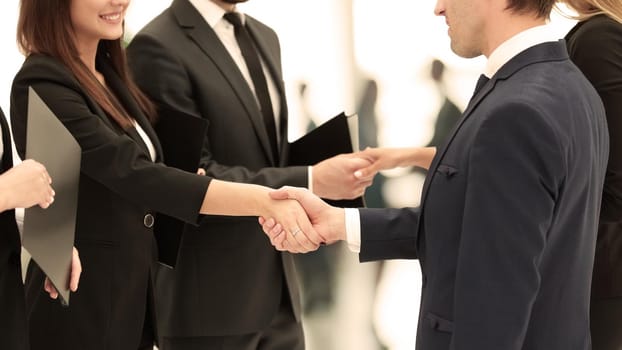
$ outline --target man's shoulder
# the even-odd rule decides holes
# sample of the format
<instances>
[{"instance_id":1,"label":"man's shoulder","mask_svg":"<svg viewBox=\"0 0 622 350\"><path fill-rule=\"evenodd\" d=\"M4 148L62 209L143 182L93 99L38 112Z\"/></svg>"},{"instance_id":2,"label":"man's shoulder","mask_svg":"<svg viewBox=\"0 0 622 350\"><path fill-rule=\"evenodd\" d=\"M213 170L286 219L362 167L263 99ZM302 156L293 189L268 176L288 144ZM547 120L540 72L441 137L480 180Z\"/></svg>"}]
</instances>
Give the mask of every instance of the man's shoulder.
<instances>
[{"instance_id":1,"label":"man's shoulder","mask_svg":"<svg viewBox=\"0 0 622 350\"><path fill-rule=\"evenodd\" d=\"M168 8L148 22L145 26L140 29L136 34L136 36L143 35L147 35L151 36L160 37L165 35L179 26L178 25L170 8Z\"/></svg>"},{"instance_id":2,"label":"man's shoulder","mask_svg":"<svg viewBox=\"0 0 622 350\"><path fill-rule=\"evenodd\" d=\"M266 24L255 18L251 15L245 14L246 20L247 25L251 26L253 29L261 31L265 33L269 33L272 35L277 36L276 32L271 27Z\"/></svg>"}]
</instances>

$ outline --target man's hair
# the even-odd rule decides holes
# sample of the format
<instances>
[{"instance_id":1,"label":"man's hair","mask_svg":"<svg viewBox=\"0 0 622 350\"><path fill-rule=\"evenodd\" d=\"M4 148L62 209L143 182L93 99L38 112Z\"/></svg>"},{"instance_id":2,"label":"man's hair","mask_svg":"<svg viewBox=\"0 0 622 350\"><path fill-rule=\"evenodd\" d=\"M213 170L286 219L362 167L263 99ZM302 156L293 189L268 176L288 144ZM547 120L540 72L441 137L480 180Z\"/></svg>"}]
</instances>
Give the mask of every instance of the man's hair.
<instances>
[{"instance_id":1,"label":"man's hair","mask_svg":"<svg viewBox=\"0 0 622 350\"><path fill-rule=\"evenodd\" d=\"M526 14L529 13L533 13L539 18L548 18L557 0L508 0L508 6L505 8L516 13Z\"/></svg>"}]
</instances>

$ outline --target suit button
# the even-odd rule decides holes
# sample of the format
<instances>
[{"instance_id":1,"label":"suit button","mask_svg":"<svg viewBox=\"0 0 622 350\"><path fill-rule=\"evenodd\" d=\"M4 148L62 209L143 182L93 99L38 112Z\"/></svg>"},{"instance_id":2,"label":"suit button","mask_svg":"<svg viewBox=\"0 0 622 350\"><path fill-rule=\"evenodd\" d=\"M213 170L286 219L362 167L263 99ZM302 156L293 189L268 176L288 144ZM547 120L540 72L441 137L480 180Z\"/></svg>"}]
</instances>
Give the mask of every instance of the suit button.
<instances>
[{"instance_id":1,"label":"suit button","mask_svg":"<svg viewBox=\"0 0 622 350\"><path fill-rule=\"evenodd\" d=\"M155 220L152 214L146 214L144 217L143 222L144 226L148 228L152 228Z\"/></svg>"}]
</instances>

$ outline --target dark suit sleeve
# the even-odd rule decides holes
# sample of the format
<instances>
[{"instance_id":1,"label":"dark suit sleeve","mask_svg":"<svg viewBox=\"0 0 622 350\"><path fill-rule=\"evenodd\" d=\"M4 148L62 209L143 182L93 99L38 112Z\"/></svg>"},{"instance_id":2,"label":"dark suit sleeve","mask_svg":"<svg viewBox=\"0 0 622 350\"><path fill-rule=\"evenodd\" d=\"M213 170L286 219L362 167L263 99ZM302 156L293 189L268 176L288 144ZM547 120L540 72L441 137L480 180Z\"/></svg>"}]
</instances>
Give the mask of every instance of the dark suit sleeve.
<instances>
[{"instance_id":1,"label":"dark suit sleeve","mask_svg":"<svg viewBox=\"0 0 622 350\"><path fill-rule=\"evenodd\" d=\"M359 258L361 262L371 261L385 259L413 259L417 258L417 231L420 212L419 208L410 208L396 209L390 208L388 209L359 209L361 225L361 247Z\"/></svg>"},{"instance_id":2,"label":"dark suit sleeve","mask_svg":"<svg viewBox=\"0 0 622 350\"><path fill-rule=\"evenodd\" d=\"M559 194L564 182L566 167L558 136L550 124L534 109L525 103L515 103L496 108L482 125L475 137L469 159L462 229L459 246L454 296L454 324L461 326L454 329L451 350L467 349L492 349L517 350L523 349L523 343L535 299L540 287L540 273L539 269Z\"/></svg>"},{"instance_id":3,"label":"dark suit sleeve","mask_svg":"<svg viewBox=\"0 0 622 350\"><path fill-rule=\"evenodd\" d=\"M11 118L16 147L21 157L25 156L28 86L32 87L74 137L82 149L81 173L104 185L131 202L147 206L152 209L191 223L196 223L199 218L199 211L209 184L210 178L192 174L152 162L148 157L129 136L113 131L98 115L93 113L79 86L70 73L58 64L52 63L51 59L41 59L39 63L29 64L22 69L15 78L11 95Z\"/></svg>"},{"instance_id":4,"label":"dark suit sleeve","mask_svg":"<svg viewBox=\"0 0 622 350\"><path fill-rule=\"evenodd\" d=\"M158 104L172 110L177 110L199 118L210 118L202 114L196 100L201 92L193 90L192 81L196 79L205 79L205 77L191 77L180 60L156 39L146 34L138 34L132 41L128 49L129 62L138 85ZM207 175L218 179L237 182L251 183L276 188L286 185L302 187L308 187L308 167L302 166L281 168L277 167L266 167L255 171L243 166L222 164L215 160L212 154L209 137L206 135L202 154L200 167L205 168ZM235 124L230 126L235 129Z\"/></svg>"},{"instance_id":5,"label":"dark suit sleeve","mask_svg":"<svg viewBox=\"0 0 622 350\"><path fill-rule=\"evenodd\" d=\"M610 138L610 150L601 207L601 223L622 223L622 85L622 25L612 20L605 20L595 19L592 23L586 23L584 27L589 26L576 37L570 51L571 58L596 89L602 100L605 107Z\"/></svg>"}]
</instances>

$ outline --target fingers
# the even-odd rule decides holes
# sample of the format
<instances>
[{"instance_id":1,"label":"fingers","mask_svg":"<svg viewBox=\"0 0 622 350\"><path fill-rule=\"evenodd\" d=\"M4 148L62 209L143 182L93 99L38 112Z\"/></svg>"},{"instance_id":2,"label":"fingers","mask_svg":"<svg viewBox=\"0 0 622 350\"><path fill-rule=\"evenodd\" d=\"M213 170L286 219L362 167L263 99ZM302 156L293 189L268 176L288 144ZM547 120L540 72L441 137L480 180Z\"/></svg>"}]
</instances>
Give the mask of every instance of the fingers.
<instances>
[{"instance_id":1,"label":"fingers","mask_svg":"<svg viewBox=\"0 0 622 350\"><path fill-rule=\"evenodd\" d=\"M49 278L46 277L44 284L44 290L49 294L50 298L55 299L59 298L58 297L58 293L50 281Z\"/></svg>"},{"instance_id":2,"label":"fingers","mask_svg":"<svg viewBox=\"0 0 622 350\"><path fill-rule=\"evenodd\" d=\"M357 179L362 180L368 181L373 180L373 179L380 169L379 167L379 163L372 163L371 165L355 171L354 175Z\"/></svg>"},{"instance_id":3,"label":"fingers","mask_svg":"<svg viewBox=\"0 0 622 350\"><path fill-rule=\"evenodd\" d=\"M48 186L48 188L45 194L43 195L44 199L42 202L38 203L38 204L41 208L46 209L54 202L55 198L55 192L52 188Z\"/></svg>"},{"instance_id":4,"label":"fingers","mask_svg":"<svg viewBox=\"0 0 622 350\"><path fill-rule=\"evenodd\" d=\"M281 225L276 223L274 219L271 218L269 219L260 218L260 223L264 232L270 239L272 245L278 250L285 250L283 247L283 243L286 237L285 235L281 235L282 231Z\"/></svg>"},{"instance_id":5,"label":"fingers","mask_svg":"<svg viewBox=\"0 0 622 350\"><path fill-rule=\"evenodd\" d=\"M206 173L205 169L201 168L198 168L197 173L198 175L205 176L206 174Z\"/></svg>"},{"instance_id":6,"label":"fingers","mask_svg":"<svg viewBox=\"0 0 622 350\"><path fill-rule=\"evenodd\" d=\"M78 288L80 277L82 270L81 263L77 249L74 246L73 251L72 262L71 266L70 289L72 292L76 292Z\"/></svg>"},{"instance_id":7,"label":"fingers","mask_svg":"<svg viewBox=\"0 0 622 350\"><path fill-rule=\"evenodd\" d=\"M49 185L53 184L52 183L52 179L51 177L45 168L43 168L45 182Z\"/></svg>"},{"instance_id":8,"label":"fingers","mask_svg":"<svg viewBox=\"0 0 622 350\"><path fill-rule=\"evenodd\" d=\"M297 247L298 251L303 253L306 252L317 250L321 241L318 237L313 228L309 226L306 232L298 226L290 230L288 236L288 242L291 236L291 241L295 241L299 247Z\"/></svg>"},{"instance_id":9,"label":"fingers","mask_svg":"<svg viewBox=\"0 0 622 350\"><path fill-rule=\"evenodd\" d=\"M324 241L323 237L317 234L308 221L300 224L296 223L291 229L284 229L282 225L276 222L273 218L267 220L263 220L262 229L269 237L272 245L278 250L282 251L286 250L295 253L305 253L311 251L317 250L321 242Z\"/></svg>"}]
</instances>

